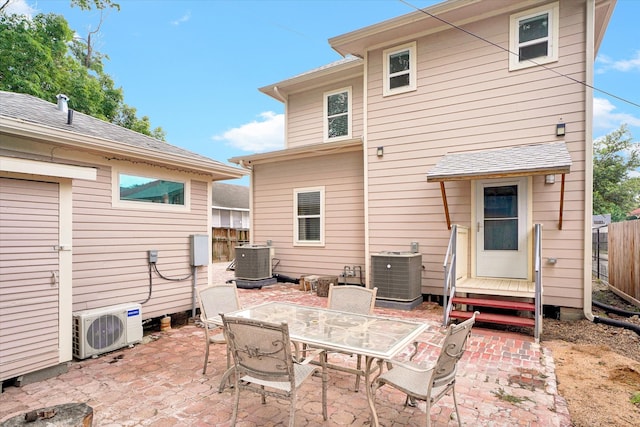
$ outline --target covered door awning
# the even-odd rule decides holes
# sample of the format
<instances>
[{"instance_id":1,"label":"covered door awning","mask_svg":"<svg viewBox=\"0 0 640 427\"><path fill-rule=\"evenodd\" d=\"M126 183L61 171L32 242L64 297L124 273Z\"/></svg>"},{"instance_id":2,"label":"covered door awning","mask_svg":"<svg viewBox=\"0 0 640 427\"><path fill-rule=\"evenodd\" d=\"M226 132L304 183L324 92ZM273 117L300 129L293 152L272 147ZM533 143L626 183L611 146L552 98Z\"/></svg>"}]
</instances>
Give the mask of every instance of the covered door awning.
<instances>
[{"instance_id":1,"label":"covered door awning","mask_svg":"<svg viewBox=\"0 0 640 427\"><path fill-rule=\"evenodd\" d=\"M471 180L538 175L553 175L558 174L562 175L561 187L559 221L559 229L562 229L562 222L565 179L565 175L570 172L571 158L564 142L558 142L545 144L520 146L479 151L470 151L446 154L438 162L427 174L427 182L440 182L442 196L448 228L450 229L451 225L444 182L451 181Z\"/></svg>"}]
</instances>

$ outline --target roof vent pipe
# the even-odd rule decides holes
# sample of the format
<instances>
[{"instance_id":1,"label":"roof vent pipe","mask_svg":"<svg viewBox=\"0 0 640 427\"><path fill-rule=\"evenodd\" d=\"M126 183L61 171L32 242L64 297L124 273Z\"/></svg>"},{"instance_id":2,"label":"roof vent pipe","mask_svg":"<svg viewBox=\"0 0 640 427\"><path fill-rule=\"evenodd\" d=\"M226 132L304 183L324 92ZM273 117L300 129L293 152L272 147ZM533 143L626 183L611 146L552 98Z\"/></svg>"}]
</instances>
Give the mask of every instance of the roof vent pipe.
<instances>
[{"instance_id":1,"label":"roof vent pipe","mask_svg":"<svg viewBox=\"0 0 640 427\"><path fill-rule=\"evenodd\" d=\"M57 109L66 113L68 110L68 103L69 97L63 94L59 94L56 96L57 100Z\"/></svg>"},{"instance_id":2,"label":"roof vent pipe","mask_svg":"<svg viewBox=\"0 0 640 427\"><path fill-rule=\"evenodd\" d=\"M67 123L68 125L72 125L73 121L73 117L74 111L72 109L68 109L67 119Z\"/></svg>"}]
</instances>

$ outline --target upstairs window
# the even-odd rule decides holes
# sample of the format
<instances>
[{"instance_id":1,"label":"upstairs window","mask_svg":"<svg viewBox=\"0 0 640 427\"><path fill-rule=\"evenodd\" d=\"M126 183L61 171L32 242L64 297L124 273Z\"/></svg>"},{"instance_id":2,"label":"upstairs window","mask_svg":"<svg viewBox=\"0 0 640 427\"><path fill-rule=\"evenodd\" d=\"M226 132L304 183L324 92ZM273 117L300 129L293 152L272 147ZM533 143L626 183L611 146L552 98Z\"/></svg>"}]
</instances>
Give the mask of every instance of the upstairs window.
<instances>
[{"instance_id":1,"label":"upstairs window","mask_svg":"<svg viewBox=\"0 0 640 427\"><path fill-rule=\"evenodd\" d=\"M559 7L558 2L542 7L512 15L510 23L510 71L556 61L558 57Z\"/></svg>"},{"instance_id":2,"label":"upstairs window","mask_svg":"<svg viewBox=\"0 0 640 427\"><path fill-rule=\"evenodd\" d=\"M324 93L324 129L325 141L330 141L341 139L347 139L351 137L351 110L352 104L351 87L350 87L331 92Z\"/></svg>"},{"instance_id":3,"label":"upstairs window","mask_svg":"<svg viewBox=\"0 0 640 427\"><path fill-rule=\"evenodd\" d=\"M324 187L316 188L303 188L294 190L294 218L295 222L294 229L294 245L309 245L318 246L324 244Z\"/></svg>"},{"instance_id":4,"label":"upstairs window","mask_svg":"<svg viewBox=\"0 0 640 427\"><path fill-rule=\"evenodd\" d=\"M416 76L417 72L416 61L416 42L388 49L383 51L383 70L384 78L383 95L386 96L411 91L416 89Z\"/></svg>"}]
</instances>

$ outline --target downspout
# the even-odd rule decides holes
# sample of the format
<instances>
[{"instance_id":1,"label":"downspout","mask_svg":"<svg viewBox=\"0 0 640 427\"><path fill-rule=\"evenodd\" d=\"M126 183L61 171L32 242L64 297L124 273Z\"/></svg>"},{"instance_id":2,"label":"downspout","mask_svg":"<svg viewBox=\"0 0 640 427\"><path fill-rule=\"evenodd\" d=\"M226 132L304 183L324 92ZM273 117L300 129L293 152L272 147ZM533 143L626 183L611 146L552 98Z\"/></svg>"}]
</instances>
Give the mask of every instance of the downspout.
<instances>
[{"instance_id":1,"label":"downspout","mask_svg":"<svg viewBox=\"0 0 640 427\"><path fill-rule=\"evenodd\" d=\"M583 311L586 318L591 321L595 320L592 311L592 304L591 257L587 256L591 246L591 231L588 225L592 223L593 199L593 105L593 92L595 53L595 0L587 0L585 6L586 25L585 32L586 43L585 58L585 136L585 173L584 236L583 243L584 247L583 266L584 285L583 302Z\"/></svg>"},{"instance_id":2,"label":"downspout","mask_svg":"<svg viewBox=\"0 0 640 427\"><path fill-rule=\"evenodd\" d=\"M363 133L362 137L363 149L363 183L364 215L364 241L365 249L364 253L365 257L365 287L369 288L370 282L370 242L369 219L369 200L368 161L368 56L369 52L366 50L364 57L363 84Z\"/></svg>"},{"instance_id":3,"label":"downspout","mask_svg":"<svg viewBox=\"0 0 640 427\"><path fill-rule=\"evenodd\" d=\"M254 189L254 182L253 167L250 163L250 161L248 165L244 160L240 160L239 165L243 168L250 171L249 178L249 204L250 222L249 226L250 234L250 244L253 244L254 240L254 232L253 234L254 226L254 215L253 204L254 198L253 196L254 192L253 187Z\"/></svg>"}]
</instances>

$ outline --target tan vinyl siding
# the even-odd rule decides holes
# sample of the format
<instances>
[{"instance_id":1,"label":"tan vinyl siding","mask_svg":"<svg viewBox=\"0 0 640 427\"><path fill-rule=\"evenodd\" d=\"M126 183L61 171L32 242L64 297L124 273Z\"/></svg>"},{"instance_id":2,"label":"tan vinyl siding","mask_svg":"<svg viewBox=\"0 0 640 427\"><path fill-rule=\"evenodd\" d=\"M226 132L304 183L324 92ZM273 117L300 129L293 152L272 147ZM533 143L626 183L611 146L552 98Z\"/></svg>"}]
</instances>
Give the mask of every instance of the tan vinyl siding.
<instances>
[{"instance_id":1,"label":"tan vinyl siding","mask_svg":"<svg viewBox=\"0 0 640 427\"><path fill-rule=\"evenodd\" d=\"M299 277L306 274L337 275L342 272L344 265L352 266L359 265L364 269L364 235L363 162L361 151L313 158L301 159L285 163L271 163L254 165L255 178L254 185L254 220L252 232L253 243L262 244L271 239L275 248L275 257L281 260L275 272L293 277ZM325 186L325 247L302 247L293 245L293 192L295 188L317 187Z\"/></svg>"},{"instance_id":2,"label":"tan vinyl siding","mask_svg":"<svg viewBox=\"0 0 640 427\"><path fill-rule=\"evenodd\" d=\"M310 144L316 144L324 141L323 128L324 117L323 112L324 92L336 90L351 86L352 90L352 138L357 138L363 135L363 79L359 77L337 82L329 86L324 86L299 94L289 94L287 108L288 113L287 126L287 148L293 148Z\"/></svg>"},{"instance_id":3,"label":"tan vinyl siding","mask_svg":"<svg viewBox=\"0 0 640 427\"><path fill-rule=\"evenodd\" d=\"M426 182L425 174L445 153L450 153L556 141L555 124L562 121L567 125L566 141L573 161L571 174L567 175L563 225L563 230L558 230L560 176L554 185L544 185L544 177L533 177L533 222L543 222L543 256L560 258L556 266L544 265L545 303L577 307L582 306L584 201L584 149L585 91L584 87L539 66L508 72L508 53L454 29L417 39L418 87L416 91L394 96L382 97L382 48L368 53L368 124L367 139L369 166L370 251L407 250L411 241L418 241L426 269L423 273L423 293L442 293L442 263L449 235L446 225L439 184ZM560 3L559 61L546 65L579 81L585 78L584 47L584 5L577 0ZM469 182L446 182L446 188L452 222L472 227L471 186ZM465 29L508 48L509 14L466 25ZM378 159L374 149L384 145L384 157Z\"/></svg>"},{"instance_id":4,"label":"tan vinyl siding","mask_svg":"<svg viewBox=\"0 0 640 427\"><path fill-rule=\"evenodd\" d=\"M58 184L14 179L0 178L0 285L0 381L54 365L59 362L58 307L58 286L52 282L53 275L58 273L58 244L59 222L58 206L59 200Z\"/></svg>"},{"instance_id":5,"label":"tan vinyl siding","mask_svg":"<svg viewBox=\"0 0 640 427\"><path fill-rule=\"evenodd\" d=\"M74 200L73 211L74 233L73 310L81 310L107 306L115 304L146 301L149 293L149 277L148 250L158 250L158 270L165 276L171 278L182 278L190 275L189 235L194 234L209 234L207 227L208 213L210 208L206 182L191 180L190 211L184 212L163 210L162 205L153 210L141 210L132 208L112 207L111 184L112 175L111 168L104 166L99 168L97 181L75 181L73 189ZM177 282L165 280L153 271L152 278L153 283L151 300L142 306L143 318L155 317L180 311L190 310L192 306L192 278ZM198 285L204 285L207 281L206 267L198 267Z\"/></svg>"}]
</instances>

